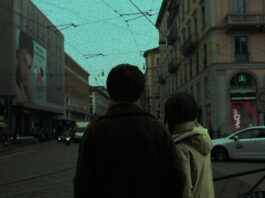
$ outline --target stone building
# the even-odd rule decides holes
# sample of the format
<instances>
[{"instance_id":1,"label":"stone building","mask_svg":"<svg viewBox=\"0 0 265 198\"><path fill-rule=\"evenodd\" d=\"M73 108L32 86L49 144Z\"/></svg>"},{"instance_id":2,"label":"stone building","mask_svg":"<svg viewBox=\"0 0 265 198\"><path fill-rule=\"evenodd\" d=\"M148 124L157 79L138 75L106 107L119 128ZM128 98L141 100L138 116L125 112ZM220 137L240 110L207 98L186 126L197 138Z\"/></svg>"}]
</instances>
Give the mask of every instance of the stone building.
<instances>
[{"instance_id":1,"label":"stone building","mask_svg":"<svg viewBox=\"0 0 265 198\"><path fill-rule=\"evenodd\" d=\"M222 136L252 125L264 125L264 97L259 97L264 95L265 81L265 58L264 54L265 48L263 44L265 41L265 20L264 16L265 10L265 2L262 0L248 1L244 0L212 0L208 1L204 0L164 0L160 10L156 25L160 33L160 45L159 45L161 69L161 75L163 79L161 86L161 107L167 97L171 94L178 91L185 91L193 94L197 100L200 106L199 117L199 121L212 132L214 136ZM165 43L165 34L167 34L167 39Z\"/></svg>"},{"instance_id":2,"label":"stone building","mask_svg":"<svg viewBox=\"0 0 265 198\"><path fill-rule=\"evenodd\" d=\"M52 128L52 121L60 116L64 113L64 36L35 5L29 0L1 0L0 5L0 55L0 105L2 110L0 113L4 115L14 136L18 135L21 136L31 135L36 132L36 129L48 130Z\"/></svg>"},{"instance_id":3,"label":"stone building","mask_svg":"<svg viewBox=\"0 0 265 198\"><path fill-rule=\"evenodd\" d=\"M64 75L65 81L65 113L64 118L68 120L79 121L88 121L89 119L89 82L89 73L86 71L67 54L65 54L65 77Z\"/></svg>"},{"instance_id":4,"label":"stone building","mask_svg":"<svg viewBox=\"0 0 265 198\"><path fill-rule=\"evenodd\" d=\"M161 118L160 105L160 99L159 78L160 69L159 64L159 50L158 48L154 48L144 52L145 62L146 60L145 81L145 100L144 107L148 112L152 114L158 118Z\"/></svg>"}]
</instances>

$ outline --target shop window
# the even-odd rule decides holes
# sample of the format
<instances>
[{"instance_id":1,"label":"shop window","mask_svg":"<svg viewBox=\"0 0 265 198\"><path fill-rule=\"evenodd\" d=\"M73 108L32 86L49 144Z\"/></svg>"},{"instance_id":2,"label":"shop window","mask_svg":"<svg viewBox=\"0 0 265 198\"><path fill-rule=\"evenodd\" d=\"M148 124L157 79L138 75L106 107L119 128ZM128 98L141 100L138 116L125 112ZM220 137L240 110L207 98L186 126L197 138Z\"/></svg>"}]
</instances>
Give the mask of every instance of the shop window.
<instances>
[{"instance_id":1,"label":"shop window","mask_svg":"<svg viewBox=\"0 0 265 198\"><path fill-rule=\"evenodd\" d=\"M245 92L255 92L256 90L257 84L256 86L256 81L251 75L247 73L242 72L237 74L231 79L230 86L230 92L242 92L242 90L245 90Z\"/></svg>"}]
</instances>

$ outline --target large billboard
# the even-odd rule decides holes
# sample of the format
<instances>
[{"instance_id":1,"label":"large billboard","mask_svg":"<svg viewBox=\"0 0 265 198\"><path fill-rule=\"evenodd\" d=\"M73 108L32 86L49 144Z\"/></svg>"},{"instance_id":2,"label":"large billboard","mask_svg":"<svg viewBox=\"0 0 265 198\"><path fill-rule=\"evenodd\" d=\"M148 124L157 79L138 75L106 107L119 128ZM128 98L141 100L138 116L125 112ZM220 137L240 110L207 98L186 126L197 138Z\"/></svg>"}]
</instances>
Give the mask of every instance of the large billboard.
<instances>
[{"instance_id":1,"label":"large billboard","mask_svg":"<svg viewBox=\"0 0 265 198\"><path fill-rule=\"evenodd\" d=\"M19 103L23 103L39 105L44 106L47 104L47 84L46 80L47 60L47 56L46 49L38 43L32 39L29 35L24 32L20 30L16 30L16 74L16 98Z\"/></svg>"}]
</instances>

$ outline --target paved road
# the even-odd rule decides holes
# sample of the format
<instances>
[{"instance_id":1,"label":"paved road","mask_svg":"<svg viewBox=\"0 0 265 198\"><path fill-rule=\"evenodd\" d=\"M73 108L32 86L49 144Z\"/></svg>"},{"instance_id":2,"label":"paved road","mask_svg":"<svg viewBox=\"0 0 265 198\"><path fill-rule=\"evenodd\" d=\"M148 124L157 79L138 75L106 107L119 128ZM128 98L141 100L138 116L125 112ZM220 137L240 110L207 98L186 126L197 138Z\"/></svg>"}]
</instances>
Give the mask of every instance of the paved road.
<instances>
[{"instance_id":1,"label":"paved road","mask_svg":"<svg viewBox=\"0 0 265 198\"><path fill-rule=\"evenodd\" d=\"M215 190L216 198L235 198L240 194L248 192L265 174L265 170L264 172L261 172L238 177L215 182ZM213 169L214 177L215 178L219 177L252 170L265 168L265 162L259 161L233 161L231 162L225 162L221 163L215 162L212 165ZM265 191L265 179L258 187L259 188L254 191Z\"/></svg>"},{"instance_id":2,"label":"paved road","mask_svg":"<svg viewBox=\"0 0 265 198\"><path fill-rule=\"evenodd\" d=\"M1 175L0 180L0 197L3 198L52 198L68 198L73 197L73 182L72 182L75 170L75 165L77 157L78 147L77 143L69 146L55 142L48 142L46 143L37 143L33 145L24 147L19 146L18 148L8 149L0 151L0 171Z\"/></svg>"},{"instance_id":3,"label":"paved road","mask_svg":"<svg viewBox=\"0 0 265 198\"><path fill-rule=\"evenodd\" d=\"M25 146L23 145L10 146L9 148L0 149L0 197L3 198L73 198L73 179L78 150L78 144L72 144L69 146L55 142L47 142L45 143L37 143ZM238 194L248 191L259 178L265 174L264 172L256 174L222 181L215 182L215 186L216 198L236 198ZM265 167L265 162L241 162L213 163L213 167L214 177ZM260 188L265 190L265 180Z\"/></svg>"}]
</instances>

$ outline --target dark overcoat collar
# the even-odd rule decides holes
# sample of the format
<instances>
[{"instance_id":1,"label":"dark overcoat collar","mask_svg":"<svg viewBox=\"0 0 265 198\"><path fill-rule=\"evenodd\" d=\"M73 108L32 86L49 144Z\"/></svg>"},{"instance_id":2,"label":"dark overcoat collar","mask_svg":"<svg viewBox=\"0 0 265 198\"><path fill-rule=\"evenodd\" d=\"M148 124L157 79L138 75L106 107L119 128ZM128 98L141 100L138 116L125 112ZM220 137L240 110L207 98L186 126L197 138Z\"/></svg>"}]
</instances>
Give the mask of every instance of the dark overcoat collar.
<instances>
[{"instance_id":1,"label":"dark overcoat collar","mask_svg":"<svg viewBox=\"0 0 265 198\"><path fill-rule=\"evenodd\" d=\"M98 119L101 119L107 117L111 117L124 115L139 114L146 115L155 118L154 116L149 113L148 113L138 105L134 103L115 103L110 106L105 115Z\"/></svg>"}]
</instances>

